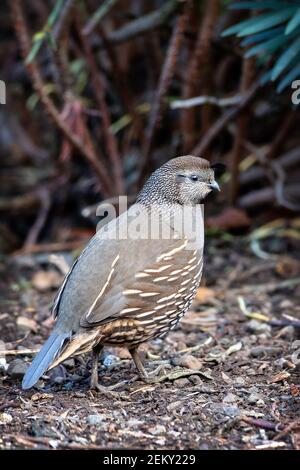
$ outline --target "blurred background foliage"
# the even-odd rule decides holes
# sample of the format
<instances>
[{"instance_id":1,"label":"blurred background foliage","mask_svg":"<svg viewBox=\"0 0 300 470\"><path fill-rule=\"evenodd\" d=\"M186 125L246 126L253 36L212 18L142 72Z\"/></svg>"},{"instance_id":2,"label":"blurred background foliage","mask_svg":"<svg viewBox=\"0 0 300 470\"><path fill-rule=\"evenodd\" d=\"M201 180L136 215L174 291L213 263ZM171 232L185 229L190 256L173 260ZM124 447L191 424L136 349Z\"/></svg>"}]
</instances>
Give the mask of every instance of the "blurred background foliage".
<instances>
[{"instance_id":1,"label":"blurred background foliage","mask_svg":"<svg viewBox=\"0 0 300 470\"><path fill-rule=\"evenodd\" d=\"M227 165L227 172L221 176L222 192L215 204L208 204L207 223L212 234L218 231L232 235L263 226L270 227L263 234L280 230L299 240L300 166L299 108L292 103L292 81L300 78L300 0L275 1L167 0L102 0L12 0L0 2L0 56L1 78L7 84L7 104L0 107L0 253L29 252L77 248L94 231L96 206L102 200L114 200L120 194L129 194L132 201L149 174L168 159L181 154L193 154Z\"/></svg>"},{"instance_id":2,"label":"blurred background foliage","mask_svg":"<svg viewBox=\"0 0 300 470\"><path fill-rule=\"evenodd\" d=\"M224 37L235 33L237 37L246 38L240 43L244 47L249 47L244 56L247 58L258 56L260 65L265 65L268 70L263 78L262 83L269 80L274 81L281 77L277 89L280 92L289 86L295 79L299 78L300 70L300 1L296 0L292 2L276 1L259 1L244 1L230 5L230 8L239 10L244 9L254 12L258 9L263 10L263 13L258 14L249 19L239 22L222 32Z\"/></svg>"}]
</instances>

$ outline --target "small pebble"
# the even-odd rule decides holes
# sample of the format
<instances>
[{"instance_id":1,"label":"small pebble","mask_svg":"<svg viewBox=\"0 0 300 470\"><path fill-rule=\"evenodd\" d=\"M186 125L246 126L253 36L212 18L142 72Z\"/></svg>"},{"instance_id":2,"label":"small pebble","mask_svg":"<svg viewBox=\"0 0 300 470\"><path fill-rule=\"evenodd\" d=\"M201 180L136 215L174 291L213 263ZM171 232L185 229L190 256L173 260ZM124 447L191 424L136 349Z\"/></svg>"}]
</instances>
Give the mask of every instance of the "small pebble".
<instances>
[{"instance_id":1,"label":"small pebble","mask_svg":"<svg viewBox=\"0 0 300 470\"><path fill-rule=\"evenodd\" d=\"M161 425L155 425L157 426L150 427L148 428L148 432L154 435L165 434L166 432L166 430L165 426Z\"/></svg>"},{"instance_id":2,"label":"small pebble","mask_svg":"<svg viewBox=\"0 0 300 470\"><path fill-rule=\"evenodd\" d=\"M190 383L189 379L185 378L180 378L175 381L175 385L179 388L184 388L190 385Z\"/></svg>"},{"instance_id":3,"label":"small pebble","mask_svg":"<svg viewBox=\"0 0 300 470\"><path fill-rule=\"evenodd\" d=\"M223 402L226 403L233 403L237 401L238 399L239 398L235 395L231 393L229 393L223 398Z\"/></svg>"},{"instance_id":4,"label":"small pebble","mask_svg":"<svg viewBox=\"0 0 300 470\"><path fill-rule=\"evenodd\" d=\"M190 382L191 382L195 385L199 385L203 384L203 382L201 378L197 375L193 375L189 377Z\"/></svg>"},{"instance_id":5,"label":"small pebble","mask_svg":"<svg viewBox=\"0 0 300 470\"><path fill-rule=\"evenodd\" d=\"M68 368L73 368L75 365L75 360L72 358L68 358L70 359L65 360L63 363L64 366Z\"/></svg>"},{"instance_id":6,"label":"small pebble","mask_svg":"<svg viewBox=\"0 0 300 470\"><path fill-rule=\"evenodd\" d=\"M8 371L8 375L9 375L13 378L19 379L23 377L28 367L28 365L24 362L18 359L14 361L13 361L9 364Z\"/></svg>"},{"instance_id":7,"label":"small pebble","mask_svg":"<svg viewBox=\"0 0 300 470\"><path fill-rule=\"evenodd\" d=\"M261 399L262 401L262 396L257 393L252 393L248 396L247 400L249 404L257 404Z\"/></svg>"},{"instance_id":8,"label":"small pebble","mask_svg":"<svg viewBox=\"0 0 300 470\"><path fill-rule=\"evenodd\" d=\"M104 357L103 362L102 362L105 367L108 367L119 362L119 357L115 356L116 355L109 354Z\"/></svg>"},{"instance_id":9,"label":"small pebble","mask_svg":"<svg viewBox=\"0 0 300 470\"><path fill-rule=\"evenodd\" d=\"M177 365L191 369L195 370L199 370L202 366L202 361L194 356L189 354L187 354L178 359L177 361Z\"/></svg>"},{"instance_id":10,"label":"small pebble","mask_svg":"<svg viewBox=\"0 0 300 470\"><path fill-rule=\"evenodd\" d=\"M94 414L92 415L88 415L87 420L88 424L93 425L100 425L106 418L106 416L104 415L98 414Z\"/></svg>"},{"instance_id":11,"label":"small pebble","mask_svg":"<svg viewBox=\"0 0 300 470\"><path fill-rule=\"evenodd\" d=\"M246 385L246 382L244 378L242 377L236 377L234 380L234 384L236 388L242 387Z\"/></svg>"},{"instance_id":12,"label":"small pebble","mask_svg":"<svg viewBox=\"0 0 300 470\"><path fill-rule=\"evenodd\" d=\"M0 413L0 425L3 425L11 423L13 421L13 417L10 414L6 413Z\"/></svg>"},{"instance_id":13,"label":"small pebble","mask_svg":"<svg viewBox=\"0 0 300 470\"><path fill-rule=\"evenodd\" d=\"M265 323L253 319L247 323L246 327L248 331L256 333L269 333L270 335L271 330L271 326Z\"/></svg>"},{"instance_id":14,"label":"small pebble","mask_svg":"<svg viewBox=\"0 0 300 470\"><path fill-rule=\"evenodd\" d=\"M253 357L272 356L275 356L280 354L281 353L281 349L273 347L257 346L252 348L251 347L250 354Z\"/></svg>"}]
</instances>

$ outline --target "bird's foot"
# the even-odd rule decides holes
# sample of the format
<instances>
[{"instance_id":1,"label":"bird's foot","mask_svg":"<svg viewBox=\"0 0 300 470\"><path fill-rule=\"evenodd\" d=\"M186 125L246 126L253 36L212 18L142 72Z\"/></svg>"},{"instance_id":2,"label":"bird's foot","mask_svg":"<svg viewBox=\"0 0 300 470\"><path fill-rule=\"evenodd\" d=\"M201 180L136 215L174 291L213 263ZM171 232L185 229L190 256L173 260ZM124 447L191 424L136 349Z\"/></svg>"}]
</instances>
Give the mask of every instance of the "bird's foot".
<instances>
[{"instance_id":1,"label":"bird's foot","mask_svg":"<svg viewBox=\"0 0 300 470\"><path fill-rule=\"evenodd\" d=\"M145 370L143 374L140 374L140 378L146 383L149 384L153 384L162 382L168 375L168 374L159 375L162 370L165 371L166 368L170 368L171 366L170 365L162 364L152 371L148 373Z\"/></svg>"},{"instance_id":2,"label":"bird's foot","mask_svg":"<svg viewBox=\"0 0 300 470\"><path fill-rule=\"evenodd\" d=\"M101 385L98 381L91 381L90 389L98 392L109 398L121 398L125 396L124 392L119 392L115 391L116 388L127 383L127 381L123 381L113 385L109 386L105 386Z\"/></svg>"}]
</instances>

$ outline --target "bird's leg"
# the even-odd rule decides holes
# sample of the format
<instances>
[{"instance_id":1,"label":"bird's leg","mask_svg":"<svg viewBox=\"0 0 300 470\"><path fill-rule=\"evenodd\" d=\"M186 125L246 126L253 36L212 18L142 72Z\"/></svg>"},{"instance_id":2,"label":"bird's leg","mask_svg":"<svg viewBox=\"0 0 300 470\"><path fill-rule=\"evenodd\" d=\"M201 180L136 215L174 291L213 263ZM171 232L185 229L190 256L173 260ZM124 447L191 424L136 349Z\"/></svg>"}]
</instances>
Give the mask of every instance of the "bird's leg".
<instances>
[{"instance_id":1,"label":"bird's leg","mask_svg":"<svg viewBox=\"0 0 300 470\"><path fill-rule=\"evenodd\" d=\"M159 377L156 376L160 373L159 372L164 368L164 365L162 365L158 366L155 370L148 374L144 366L138 353L137 347L133 347L135 348L130 348L129 351L131 355L139 374L140 378L145 382L150 384L151 383L156 383L160 381Z\"/></svg>"},{"instance_id":2,"label":"bird's leg","mask_svg":"<svg viewBox=\"0 0 300 470\"><path fill-rule=\"evenodd\" d=\"M96 345L92 350L92 362L91 371L90 388L93 389L98 389L99 385L98 372L98 362L100 354L103 350L103 346L101 345Z\"/></svg>"},{"instance_id":3,"label":"bird's leg","mask_svg":"<svg viewBox=\"0 0 300 470\"><path fill-rule=\"evenodd\" d=\"M120 395L119 393L111 391L115 388L116 388L121 385L120 383L107 387L100 384L99 385L98 370L98 363L99 357L103 349L103 345L96 345L92 350L92 363L91 372L90 389L92 389L96 390L101 393L110 397L119 397Z\"/></svg>"}]
</instances>

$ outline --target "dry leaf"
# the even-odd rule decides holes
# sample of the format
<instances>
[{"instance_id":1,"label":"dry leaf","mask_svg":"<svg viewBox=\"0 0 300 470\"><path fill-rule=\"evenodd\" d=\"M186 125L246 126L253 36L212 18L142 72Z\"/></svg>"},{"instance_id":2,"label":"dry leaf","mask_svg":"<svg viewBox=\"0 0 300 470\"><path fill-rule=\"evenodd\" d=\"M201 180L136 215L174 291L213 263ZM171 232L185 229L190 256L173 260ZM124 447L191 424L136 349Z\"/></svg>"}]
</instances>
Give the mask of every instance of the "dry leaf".
<instances>
[{"instance_id":1,"label":"dry leaf","mask_svg":"<svg viewBox=\"0 0 300 470\"><path fill-rule=\"evenodd\" d=\"M291 434L291 438L293 445L294 449L299 451L300 449L300 434L298 431L297 433L293 433Z\"/></svg>"},{"instance_id":2,"label":"dry leaf","mask_svg":"<svg viewBox=\"0 0 300 470\"><path fill-rule=\"evenodd\" d=\"M290 373L286 371L282 371L271 378L268 382L269 383L276 383L280 382L289 378L291 374Z\"/></svg>"},{"instance_id":3,"label":"dry leaf","mask_svg":"<svg viewBox=\"0 0 300 470\"><path fill-rule=\"evenodd\" d=\"M63 279L61 275L56 271L53 270L49 271L42 271L42 270L35 273L32 279L32 283L34 288L41 292L47 291L47 290L59 288L61 284Z\"/></svg>"},{"instance_id":4,"label":"dry leaf","mask_svg":"<svg viewBox=\"0 0 300 470\"><path fill-rule=\"evenodd\" d=\"M32 319L22 316L21 316L17 318L17 326L21 329L29 331L37 332L38 327L36 322Z\"/></svg>"},{"instance_id":5,"label":"dry leaf","mask_svg":"<svg viewBox=\"0 0 300 470\"><path fill-rule=\"evenodd\" d=\"M3 425L11 423L13 421L13 417L10 414L6 413L0 413L0 425Z\"/></svg>"},{"instance_id":6,"label":"dry leaf","mask_svg":"<svg viewBox=\"0 0 300 470\"><path fill-rule=\"evenodd\" d=\"M300 271L300 262L297 260L286 256L280 259L276 266L276 272L283 278L289 278L296 277L299 275Z\"/></svg>"},{"instance_id":7,"label":"dry leaf","mask_svg":"<svg viewBox=\"0 0 300 470\"><path fill-rule=\"evenodd\" d=\"M205 303L210 299L214 297L215 297L215 292L211 289L204 287L202 287L202 286L198 288L195 298L198 302L203 303Z\"/></svg>"},{"instance_id":8,"label":"dry leaf","mask_svg":"<svg viewBox=\"0 0 300 470\"><path fill-rule=\"evenodd\" d=\"M299 396L300 393L299 388L300 387L298 387L294 384L290 384L290 391L292 396L295 397Z\"/></svg>"},{"instance_id":9,"label":"dry leaf","mask_svg":"<svg viewBox=\"0 0 300 470\"><path fill-rule=\"evenodd\" d=\"M44 399L48 399L48 400L53 398L55 397L51 394L45 393L35 393L33 396L32 394L31 401L38 401Z\"/></svg>"}]
</instances>

